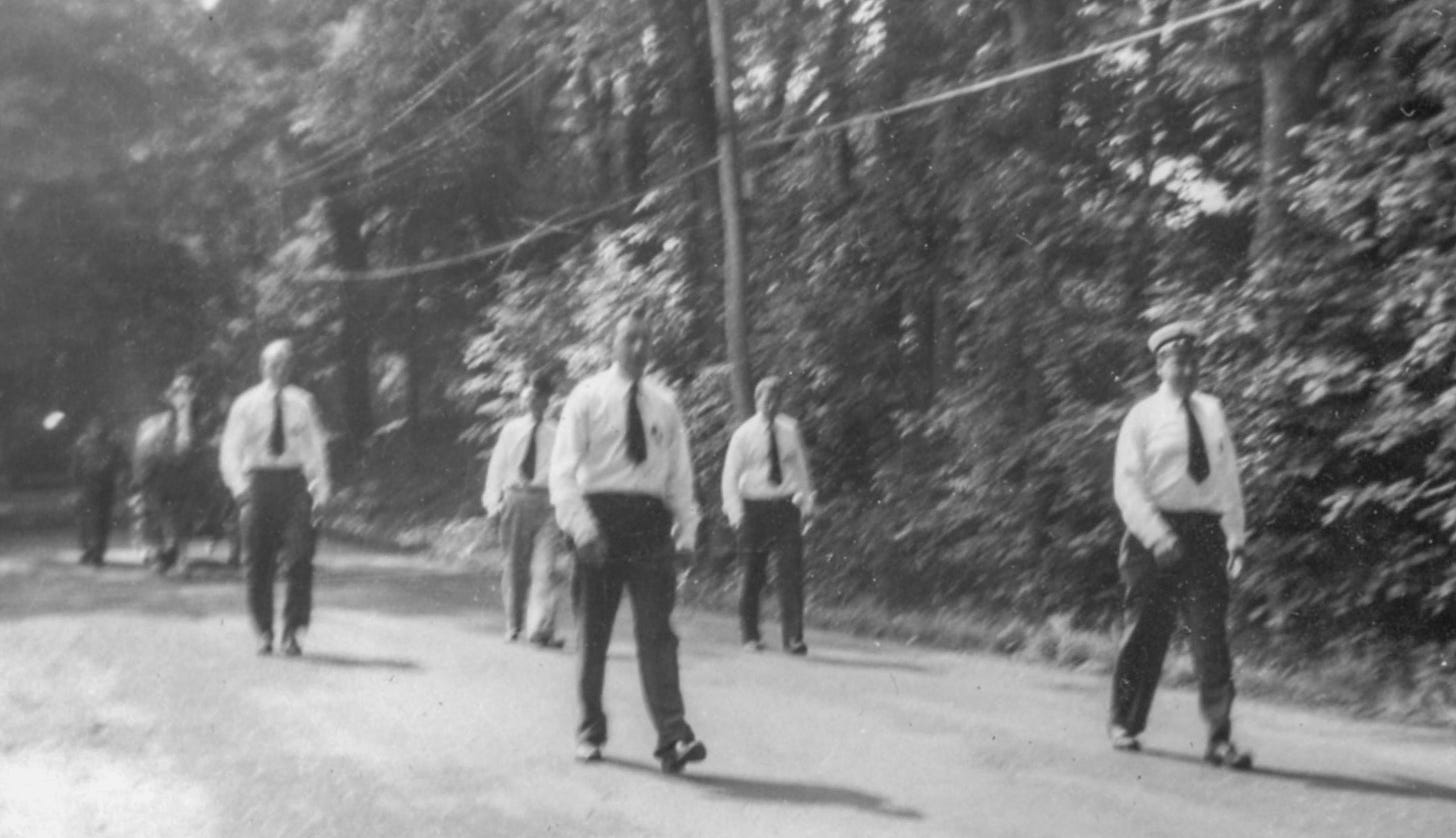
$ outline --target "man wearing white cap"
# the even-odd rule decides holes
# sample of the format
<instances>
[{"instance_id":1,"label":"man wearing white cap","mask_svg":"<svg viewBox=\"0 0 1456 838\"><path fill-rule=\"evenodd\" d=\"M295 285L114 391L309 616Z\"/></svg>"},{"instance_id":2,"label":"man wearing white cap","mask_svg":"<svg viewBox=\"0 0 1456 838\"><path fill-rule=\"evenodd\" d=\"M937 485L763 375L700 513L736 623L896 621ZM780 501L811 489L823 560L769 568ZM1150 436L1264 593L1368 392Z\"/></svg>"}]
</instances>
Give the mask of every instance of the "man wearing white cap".
<instances>
[{"instance_id":1,"label":"man wearing white cap","mask_svg":"<svg viewBox=\"0 0 1456 838\"><path fill-rule=\"evenodd\" d=\"M1144 730L1172 632L1180 612L1189 630L1202 714L1210 729L1204 759L1212 765L1241 769L1252 768L1252 756L1232 744L1230 711L1235 692L1226 632L1230 579L1239 576L1244 560L1245 514L1232 438L1219 399L1199 391L1199 334L1196 325L1185 321L1164 326L1153 333L1148 342L1161 384L1157 392L1137 403L1125 418L1118 437L1114 471L1114 496L1127 530L1119 556L1119 571L1125 586L1124 628L1114 672L1109 733L1114 749L1139 751L1138 735Z\"/></svg>"}]
</instances>

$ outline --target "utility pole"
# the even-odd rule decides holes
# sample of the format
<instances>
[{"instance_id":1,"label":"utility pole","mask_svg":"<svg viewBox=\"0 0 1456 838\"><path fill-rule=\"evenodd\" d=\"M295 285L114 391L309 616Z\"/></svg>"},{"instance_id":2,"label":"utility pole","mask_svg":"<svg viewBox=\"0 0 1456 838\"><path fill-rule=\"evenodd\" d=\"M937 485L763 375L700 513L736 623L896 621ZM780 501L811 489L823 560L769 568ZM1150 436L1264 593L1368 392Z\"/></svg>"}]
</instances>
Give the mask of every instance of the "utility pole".
<instances>
[{"instance_id":1,"label":"utility pole","mask_svg":"<svg viewBox=\"0 0 1456 838\"><path fill-rule=\"evenodd\" d=\"M708 12L711 46L715 67L715 96L717 116L720 197L724 234L724 320L733 404L739 420L746 420L753 412L752 386L745 302L746 298L745 235L741 214L741 179L739 167L736 121L732 90L730 29L722 0L705 0Z\"/></svg>"}]
</instances>

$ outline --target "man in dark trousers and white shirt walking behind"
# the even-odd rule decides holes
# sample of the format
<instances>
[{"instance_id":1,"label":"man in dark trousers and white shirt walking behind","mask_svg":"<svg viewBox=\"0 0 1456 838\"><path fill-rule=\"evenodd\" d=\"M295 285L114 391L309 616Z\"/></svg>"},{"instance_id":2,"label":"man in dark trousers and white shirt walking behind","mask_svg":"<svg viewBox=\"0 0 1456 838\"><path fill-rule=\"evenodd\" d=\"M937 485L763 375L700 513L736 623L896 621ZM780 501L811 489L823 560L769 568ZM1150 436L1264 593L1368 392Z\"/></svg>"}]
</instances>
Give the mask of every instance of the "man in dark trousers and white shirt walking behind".
<instances>
[{"instance_id":1,"label":"man in dark trousers and white shirt walking behind","mask_svg":"<svg viewBox=\"0 0 1456 838\"><path fill-rule=\"evenodd\" d=\"M679 682L678 639L669 623L676 595L675 551L688 554L694 546L699 514L695 500L687 432L670 390L642 378L650 355L651 329L646 313L639 307L616 322L612 343L613 366L577 384L563 408L551 461L550 494L558 522L575 546L580 644L578 686L582 717L578 729L577 760L587 762L600 761L608 733L602 699L607 653L614 621L624 586L632 601L638 663L644 695L658 737L654 753L665 773L679 773L687 763L705 759L706 749L687 724Z\"/></svg>"},{"instance_id":2,"label":"man in dark trousers and white shirt walking behind","mask_svg":"<svg viewBox=\"0 0 1456 838\"><path fill-rule=\"evenodd\" d=\"M808 654L803 634L803 522L813 513L814 497L806 450L796 421L779 413L782 383L775 377L765 377L755 388L756 413L733 433L727 449L721 484L723 510L737 535L742 577L740 601L740 632L746 650L759 651L763 646L759 630L760 593L765 583L768 554L774 553L784 651L797 655Z\"/></svg>"},{"instance_id":3,"label":"man in dark trousers and white shirt walking behind","mask_svg":"<svg viewBox=\"0 0 1456 838\"><path fill-rule=\"evenodd\" d=\"M282 651L291 657L302 654L297 635L310 624L312 598L313 562L316 543L315 510L327 502L331 489L325 437L312 394L289 383L293 358L292 344L287 339L271 342L260 355L262 381L239 396L230 409L218 456L223 479L238 502L248 602L256 633L258 654L273 652L274 578L281 566L288 584L283 613Z\"/></svg>"},{"instance_id":4,"label":"man in dark trousers and white shirt walking behind","mask_svg":"<svg viewBox=\"0 0 1456 838\"><path fill-rule=\"evenodd\" d=\"M1233 441L1219 399L1199 391L1199 333L1194 323L1178 322L1156 330L1148 340L1161 384L1159 391L1137 403L1125 418L1118 436L1114 470L1114 497L1127 528L1118 562L1125 588L1124 629L1114 672L1109 735L1114 749L1139 751L1138 735L1144 730L1172 632L1181 613L1189 629L1201 711L1209 729L1204 759L1212 765L1241 769L1252 768L1252 757L1231 742L1231 707L1235 692L1225 627L1231 578L1240 574L1244 560L1245 514Z\"/></svg>"}]
</instances>

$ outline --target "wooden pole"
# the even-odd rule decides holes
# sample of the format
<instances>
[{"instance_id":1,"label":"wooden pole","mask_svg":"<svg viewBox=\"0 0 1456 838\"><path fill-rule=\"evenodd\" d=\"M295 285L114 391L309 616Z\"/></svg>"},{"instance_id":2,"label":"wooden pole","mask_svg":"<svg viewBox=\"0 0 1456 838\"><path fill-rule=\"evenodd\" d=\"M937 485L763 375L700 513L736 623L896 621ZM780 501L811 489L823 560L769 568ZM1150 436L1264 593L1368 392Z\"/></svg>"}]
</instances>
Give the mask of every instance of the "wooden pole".
<instances>
[{"instance_id":1,"label":"wooden pole","mask_svg":"<svg viewBox=\"0 0 1456 838\"><path fill-rule=\"evenodd\" d=\"M741 214L741 183L735 113L732 90L730 29L722 0L705 0L708 12L711 45L715 67L715 91L718 131L720 200L724 234L724 320L733 404L740 420L747 419L753 412L752 383L745 301L746 296L745 235Z\"/></svg>"}]
</instances>

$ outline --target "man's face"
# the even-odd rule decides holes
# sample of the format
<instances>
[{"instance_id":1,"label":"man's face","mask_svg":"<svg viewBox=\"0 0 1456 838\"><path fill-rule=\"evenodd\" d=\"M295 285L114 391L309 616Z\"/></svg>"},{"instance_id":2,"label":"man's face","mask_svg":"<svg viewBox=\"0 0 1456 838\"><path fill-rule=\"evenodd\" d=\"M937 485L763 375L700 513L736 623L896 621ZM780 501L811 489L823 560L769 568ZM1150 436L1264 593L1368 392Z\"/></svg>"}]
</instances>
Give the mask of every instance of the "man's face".
<instances>
[{"instance_id":1,"label":"man's face","mask_svg":"<svg viewBox=\"0 0 1456 838\"><path fill-rule=\"evenodd\" d=\"M780 408L781 402L780 388L775 385L761 388L756 395L755 402L757 411L764 416L771 417L777 414Z\"/></svg>"},{"instance_id":2,"label":"man's face","mask_svg":"<svg viewBox=\"0 0 1456 838\"><path fill-rule=\"evenodd\" d=\"M1157 354L1157 372L1160 379L1177 394L1185 396L1197 389L1200 371L1200 359L1198 350L1191 342L1179 341L1161 347Z\"/></svg>"},{"instance_id":3,"label":"man's face","mask_svg":"<svg viewBox=\"0 0 1456 838\"><path fill-rule=\"evenodd\" d=\"M195 384L191 376L177 376L168 389L168 401L175 408L179 410L185 409L192 404L195 398Z\"/></svg>"},{"instance_id":4,"label":"man's face","mask_svg":"<svg viewBox=\"0 0 1456 838\"><path fill-rule=\"evenodd\" d=\"M613 348L613 359L633 378L641 376L645 370L650 357L651 339L651 329L646 319L628 316L619 321L614 337Z\"/></svg>"},{"instance_id":5,"label":"man's face","mask_svg":"<svg viewBox=\"0 0 1456 838\"><path fill-rule=\"evenodd\" d=\"M291 352L284 349L272 348L263 355L261 363L263 377L276 386L282 386L287 383L291 370L292 359Z\"/></svg>"}]
</instances>

